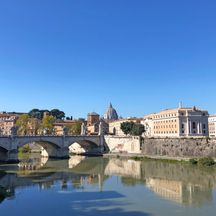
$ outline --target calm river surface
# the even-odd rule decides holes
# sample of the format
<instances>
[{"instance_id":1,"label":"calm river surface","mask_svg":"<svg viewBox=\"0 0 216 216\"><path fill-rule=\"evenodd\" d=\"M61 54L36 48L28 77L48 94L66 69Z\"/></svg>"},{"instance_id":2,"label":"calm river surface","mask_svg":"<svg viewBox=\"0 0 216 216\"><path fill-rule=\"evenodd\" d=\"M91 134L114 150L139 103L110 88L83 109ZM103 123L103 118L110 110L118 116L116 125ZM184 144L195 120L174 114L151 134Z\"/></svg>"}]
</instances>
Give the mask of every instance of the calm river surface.
<instances>
[{"instance_id":1,"label":"calm river surface","mask_svg":"<svg viewBox=\"0 0 216 216\"><path fill-rule=\"evenodd\" d=\"M178 164L158 161L136 161L125 159L114 159L74 156L67 160L50 160L38 158L24 159L21 163L13 165L0 165L0 216L45 216L49 215L56 216L81 215L92 216L103 215L107 216L111 215L126 216L148 216L152 215L159 216L178 215L211 216L215 215L216 209L216 171L203 169L195 166Z\"/></svg>"}]
</instances>

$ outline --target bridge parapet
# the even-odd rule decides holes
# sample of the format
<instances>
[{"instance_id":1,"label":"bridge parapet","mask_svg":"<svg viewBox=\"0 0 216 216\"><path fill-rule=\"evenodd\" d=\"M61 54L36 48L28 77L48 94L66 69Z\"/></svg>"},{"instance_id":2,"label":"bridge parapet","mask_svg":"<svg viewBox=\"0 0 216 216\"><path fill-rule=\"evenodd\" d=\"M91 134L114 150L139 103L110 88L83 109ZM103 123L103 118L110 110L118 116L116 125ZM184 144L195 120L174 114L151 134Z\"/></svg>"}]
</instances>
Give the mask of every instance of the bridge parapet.
<instances>
[{"instance_id":1,"label":"bridge parapet","mask_svg":"<svg viewBox=\"0 0 216 216\"><path fill-rule=\"evenodd\" d=\"M4 152L4 157L0 155L0 161L2 157L3 158L7 158L3 160L17 160L18 156L17 157L18 149L18 148L30 143L35 143L39 144L42 148L42 156L49 157L64 158L69 156L69 147L75 143L81 144L80 145L84 148L88 148L88 152L92 149L96 152L101 153L103 152L104 146L103 140L104 140L103 136L89 135L79 135L73 136L65 135L61 136L51 135L28 135L22 136L12 135L10 136L0 136L0 151ZM88 146L95 146L93 149Z\"/></svg>"}]
</instances>

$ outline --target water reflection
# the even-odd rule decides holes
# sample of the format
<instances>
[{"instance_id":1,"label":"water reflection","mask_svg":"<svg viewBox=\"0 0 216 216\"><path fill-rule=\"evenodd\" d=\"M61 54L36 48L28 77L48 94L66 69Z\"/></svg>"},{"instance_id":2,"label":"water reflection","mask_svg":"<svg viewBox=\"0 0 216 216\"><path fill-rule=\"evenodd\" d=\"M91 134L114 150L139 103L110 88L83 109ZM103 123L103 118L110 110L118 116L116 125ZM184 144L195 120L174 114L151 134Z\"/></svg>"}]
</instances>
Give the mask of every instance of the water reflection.
<instances>
[{"instance_id":1,"label":"water reflection","mask_svg":"<svg viewBox=\"0 0 216 216\"><path fill-rule=\"evenodd\" d=\"M214 170L210 170L192 166L158 161L151 160L145 161L136 161L115 159L111 159L105 169L105 174L110 175L120 175L122 176L121 180L124 185L130 185L144 184L148 188L158 195L173 202L179 203L185 205L200 206L208 204L211 204L213 197L212 190L216 188L216 174Z\"/></svg>"},{"instance_id":2,"label":"water reflection","mask_svg":"<svg viewBox=\"0 0 216 216\"><path fill-rule=\"evenodd\" d=\"M13 197L14 195L14 191L11 191L11 190L4 187L0 185L0 203L2 202L7 198ZM4 171L0 171L0 179L4 177L6 174Z\"/></svg>"},{"instance_id":3,"label":"water reflection","mask_svg":"<svg viewBox=\"0 0 216 216\"><path fill-rule=\"evenodd\" d=\"M140 185L147 188L157 196L175 203L187 206L201 206L210 205L213 201L213 197L212 193L216 186L216 175L214 170L208 170L188 165L170 163L158 161L138 161L123 159L111 159L77 156L73 156L68 160L54 161L41 158L32 158L24 159L16 166L0 165L0 174L0 203L8 197L14 197L16 189L38 185L41 191L51 189L58 184L60 188L59 192L77 192L73 205L77 208L81 208L80 200L86 199L86 203L82 203L83 208L87 208L91 199L104 199L125 197L116 191L107 191L104 185L107 180L113 176L120 176L121 183L127 191L128 186L135 186ZM84 190L90 185L96 187L97 191L90 193Z\"/></svg>"},{"instance_id":4,"label":"water reflection","mask_svg":"<svg viewBox=\"0 0 216 216\"><path fill-rule=\"evenodd\" d=\"M81 161L85 160L86 157L84 156L72 155L74 156L70 157L70 160L69 158L68 163L69 169L71 169L77 166Z\"/></svg>"},{"instance_id":5,"label":"water reflection","mask_svg":"<svg viewBox=\"0 0 216 216\"><path fill-rule=\"evenodd\" d=\"M47 163L48 159L47 157L32 157L25 159L21 160L19 164L18 163L19 174L23 173L24 174L28 174L32 172L41 168Z\"/></svg>"}]
</instances>

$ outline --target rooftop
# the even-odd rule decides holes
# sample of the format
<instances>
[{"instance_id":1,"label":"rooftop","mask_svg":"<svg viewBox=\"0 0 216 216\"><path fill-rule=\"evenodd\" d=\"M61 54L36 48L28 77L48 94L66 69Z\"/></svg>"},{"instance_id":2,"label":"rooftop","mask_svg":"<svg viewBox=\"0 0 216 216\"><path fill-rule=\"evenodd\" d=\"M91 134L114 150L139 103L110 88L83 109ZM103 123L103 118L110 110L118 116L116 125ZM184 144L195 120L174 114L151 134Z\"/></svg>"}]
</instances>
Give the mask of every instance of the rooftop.
<instances>
[{"instance_id":1,"label":"rooftop","mask_svg":"<svg viewBox=\"0 0 216 216\"><path fill-rule=\"evenodd\" d=\"M95 112L92 112L87 114L90 115L95 116L93 115L98 116L99 116L99 114Z\"/></svg>"}]
</instances>

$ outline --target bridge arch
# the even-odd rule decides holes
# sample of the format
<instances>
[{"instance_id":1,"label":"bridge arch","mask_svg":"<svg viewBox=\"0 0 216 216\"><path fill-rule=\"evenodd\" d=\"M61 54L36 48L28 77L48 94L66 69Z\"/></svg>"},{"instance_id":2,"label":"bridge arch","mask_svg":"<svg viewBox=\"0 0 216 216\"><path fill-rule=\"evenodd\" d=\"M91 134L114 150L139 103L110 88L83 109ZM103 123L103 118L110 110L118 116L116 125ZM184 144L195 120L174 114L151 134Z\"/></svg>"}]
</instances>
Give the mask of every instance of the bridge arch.
<instances>
[{"instance_id":1,"label":"bridge arch","mask_svg":"<svg viewBox=\"0 0 216 216\"><path fill-rule=\"evenodd\" d=\"M0 137L0 146L4 148L8 151L8 157L6 161L14 161L12 162L18 161L18 148L23 146L27 144L35 142L41 146L42 154L43 157L62 158L68 158L69 156L69 150L74 149L76 149L75 144L79 146L80 149L82 149L82 152L79 151L78 153L95 154L100 154L103 149L104 142L101 136L90 136L86 135L76 136L69 136L63 135L65 136L16 136ZM0 151L3 152L5 156L6 155L6 151ZM76 151L73 153L77 153Z\"/></svg>"},{"instance_id":2,"label":"bridge arch","mask_svg":"<svg viewBox=\"0 0 216 216\"><path fill-rule=\"evenodd\" d=\"M69 153L72 154L72 153L77 154L98 154L99 148L98 144L90 140L89 140L83 139L85 140L77 140L73 142L70 144L69 145Z\"/></svg>"},{"instance_id":3,"label":"bridge arch","mask_svg":"<svg viewBox=\"0 0 216 216\"><path fill-rule=\"evenodd\" d=\"M3 162L7 160L8 154L8 150L5 148L0 146L0 162Z\"/></svg>"},{"instance_id":4,"label":"bridge arch","mask_svg":"<svg viewBox=\"0 0 216 216\"><path fill-rule=\"evenodd\" d=\"M41 156L43 157L47 157L54 158L59 156L60 147L57 144L50 141L44 140L23 140L23 141L19 143L17 147L19 148L24 146L28 144L33 144L33 145L35 144L41 147L40 152L41 152Z\"/></svg>"}]
</instances>

